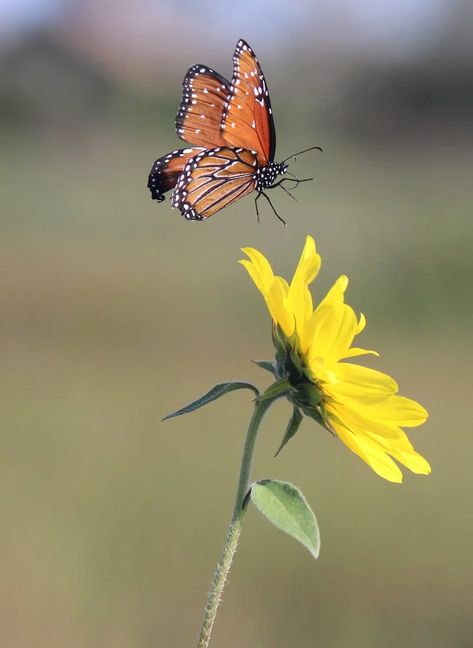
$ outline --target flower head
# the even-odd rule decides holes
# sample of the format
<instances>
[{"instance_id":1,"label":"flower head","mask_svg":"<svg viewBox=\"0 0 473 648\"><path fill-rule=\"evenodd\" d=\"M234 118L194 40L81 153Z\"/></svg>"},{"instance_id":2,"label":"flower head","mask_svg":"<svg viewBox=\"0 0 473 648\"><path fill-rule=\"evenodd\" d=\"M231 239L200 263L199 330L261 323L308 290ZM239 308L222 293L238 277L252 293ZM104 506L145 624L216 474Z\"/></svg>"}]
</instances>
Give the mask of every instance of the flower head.
<instances>
[{"instance_id":1,"label":"flower head","mask_svg":"<svg viewBox=\"0 0 473 648\"><path fill-rule=\"evenodd\" d=\"M276 358L273 368L276 378L288 385L285 393L297 409L312 417L335 434L379 475L392 482L402 482L402 473L393 458L417 474L430 474L430 464L415 451L402 427L414 427L424 423L428 415L425 409L415 401L397 394L399 386L390 376L374 369L347 362L348 359L367 354L379 355L374 351L352 346L355 338L365 327L367 319L362 315L358 318L352 308L343 301L349 278L341 275L315 309L308 286L316 277L320 268L321 260L312 237L308 236L291 283L274 274L269 261L257 249L245 247L242 251L250 258L241 261L266 301L273 323L273 339L276 349Z\"/></svg>"}]
</instances>

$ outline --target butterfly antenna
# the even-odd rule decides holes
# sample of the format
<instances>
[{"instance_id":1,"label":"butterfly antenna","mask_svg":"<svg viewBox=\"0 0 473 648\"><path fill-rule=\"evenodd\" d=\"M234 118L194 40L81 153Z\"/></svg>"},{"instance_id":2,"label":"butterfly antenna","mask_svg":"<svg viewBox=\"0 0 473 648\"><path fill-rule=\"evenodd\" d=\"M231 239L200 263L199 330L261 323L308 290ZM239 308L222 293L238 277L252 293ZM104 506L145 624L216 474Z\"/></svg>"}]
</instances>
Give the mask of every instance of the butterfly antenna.
<instances>
[{"instance_id":1,"label":"butterfly antenna","mask_svg":"<svg viewBox=\"0 0 473 648\"><path fill-rule=\"evenodd\" d=\"M288 160L292 158L296 159L296 155L297 156L312 150L318 150L323 153L323 149L319 146L314 146L309 148L308 148L292 154L283 160L282 159L282 163L284 163Z\"/></svg>"}]
</instances>

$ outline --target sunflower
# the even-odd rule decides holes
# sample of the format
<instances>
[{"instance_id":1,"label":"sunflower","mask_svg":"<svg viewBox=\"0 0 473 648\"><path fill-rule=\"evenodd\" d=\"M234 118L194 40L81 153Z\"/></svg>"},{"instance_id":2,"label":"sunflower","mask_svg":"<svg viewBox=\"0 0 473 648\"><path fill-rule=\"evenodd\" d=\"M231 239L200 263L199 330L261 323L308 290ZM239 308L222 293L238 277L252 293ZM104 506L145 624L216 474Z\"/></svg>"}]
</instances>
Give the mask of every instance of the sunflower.
<instances>
[{"instance_id":1,"label":"sunflower","mask_svg":"<svg viewBox=\"0 0 473 648\"><path fill-rule=\"evenodd\" d=\"M390 376L377 370L347 361L366 354L378 355L377 352L353 346L354 339L365 329L366 321L364 316L357 317L353 309L343 301L349 280L345 275L340 276L319 304L314 305L308 286L318 274L321 260L312 237L307 236L299 262L290 284L282 277L275 275L266 257L254 248L242 248L248 259L240 260L264 298L273 322L273 341L276 348L276 357L274 363L260 363L264 367L272 370L277 380L270 394L286 395L294 407L293 421L300 421L302 414L312 417L339 438L380 476L392 482L402 482L402 473L395 460L417 474L429 474L431 470L429 463L415 451L402 427L416 427L425 422L428 415L425 409L414 400L398 395L398 385ZM299 425L295 423L286 437L287 442Z\"/></svg>"}]
</instances>

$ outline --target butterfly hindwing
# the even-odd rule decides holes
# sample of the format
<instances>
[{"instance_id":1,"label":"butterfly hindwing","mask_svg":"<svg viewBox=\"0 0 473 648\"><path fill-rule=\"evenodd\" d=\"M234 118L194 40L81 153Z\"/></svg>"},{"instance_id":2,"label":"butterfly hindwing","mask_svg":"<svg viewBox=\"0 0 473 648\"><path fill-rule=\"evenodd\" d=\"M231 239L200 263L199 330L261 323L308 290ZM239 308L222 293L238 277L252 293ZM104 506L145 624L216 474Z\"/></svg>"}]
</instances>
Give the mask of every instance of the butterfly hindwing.
<instances>
[{"instance_id":1,"label":"butterfly hindwing","mask_svg":"<svg viewBox=\"0 0 473 648\"><path fill-rule=\"evenodd\" d=\"M259 164L264 166L273 161L276 147L276 138L268 88L259 62L250 46L243 40L239 40L233 58L234 68L230 94L225 106L222 118L222 133L225 140L231 147L241 147L256 151Z\"/></svg>"},{"instance_id":2,"label":"butterfly hindwing","mask_svg":"<svg viewBox=\"0 0 473 648\"><path fill-rule=\"evenodd\" d=\"M254 190L256 185L255 181L256 157L251 151L240 148L217 147L198 154L187 162L174 190L172 198L172 206L179 209L186 219L193 220L202 220L211 216L221 209Z\"/></svg>"},{"instance_id":3,"label":"butterfly hindwing","mask_svg":"<svg viewBox=\"0 0 473 648\"><path fill-rule=\"evenodd\" d=\"M152 199L162 202L165 198L164 193L174 188L185 166L190 159L206 149L199 147L193 147L184 149L176 150L156 160L150 172L147 185L151 192Z\"/></svg>"},{"instance_id":4,"label":"butterfly hindwing","mask_svg":"<svg viewBox=\"0 0 473 648\"><path fill-rule=\"evenodd\" d=\"M225 78L207 66L201 65L194 65L187 73L183 82L183 94L181 102L176 118L176 132L181 139L190 143L208 148L226 145L221 133L222 117L225 105L230 93L230 84Z\"/></svg>"}]
</instances>

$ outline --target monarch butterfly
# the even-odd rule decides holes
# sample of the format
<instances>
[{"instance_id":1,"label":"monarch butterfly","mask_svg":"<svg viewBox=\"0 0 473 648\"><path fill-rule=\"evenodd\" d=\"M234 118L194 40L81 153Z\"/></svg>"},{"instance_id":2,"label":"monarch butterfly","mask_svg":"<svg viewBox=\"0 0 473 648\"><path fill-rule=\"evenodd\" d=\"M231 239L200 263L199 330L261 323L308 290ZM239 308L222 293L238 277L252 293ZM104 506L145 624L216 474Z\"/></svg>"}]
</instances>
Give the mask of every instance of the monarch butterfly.
<instances>
[{"instance_id":1,"label":"monarch butterfly","mask_svg":"<svg viewBox=\"0 0 473 648\"><path fill-rule=\"evenodd\" d=\"M290 156L279 163L274 162L276 136L268 88L260 65L252 49L244 40L239 39L233 58L233 75L231 83L212 69L204 65L195 65L189 69L183 81L183 95L175 121L177 134L183 140L189 143L190 147L173 151L155 161L149 175L148 184L152 199L162 202L167 191L173 190L171 204L173 208L178 208L186 219L199 221L206 219L233 202L254 191L258 191L255 203L258 217L258 198L265 196L277 217L284 223L283 219L278 215L264 189L280 186L293 197L282 183L286 180L298 183L311 179L285 178L276 181L277 176L286 174L288 167L286 163Z\"/></svg>"}]
</instances>

